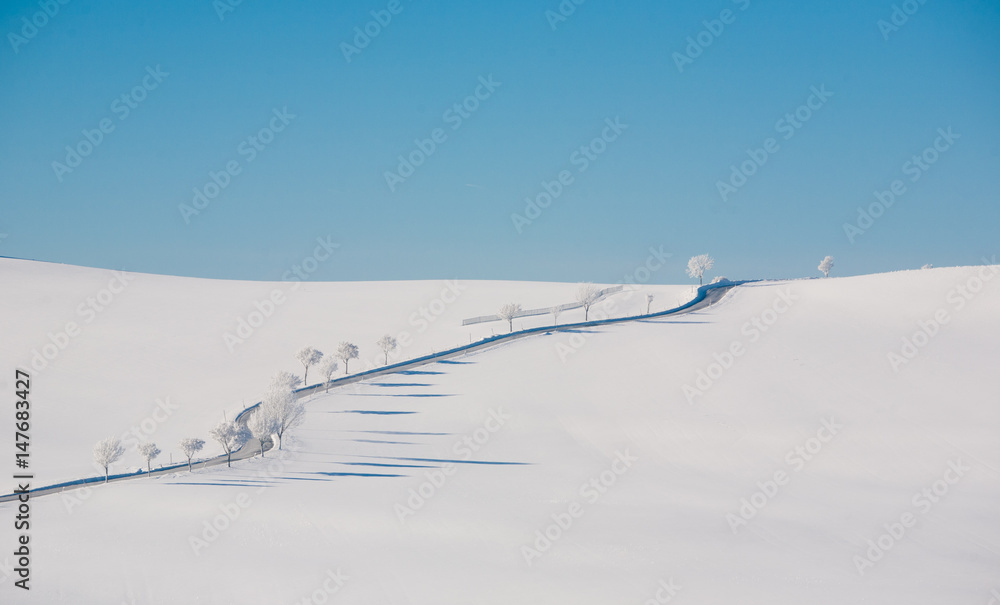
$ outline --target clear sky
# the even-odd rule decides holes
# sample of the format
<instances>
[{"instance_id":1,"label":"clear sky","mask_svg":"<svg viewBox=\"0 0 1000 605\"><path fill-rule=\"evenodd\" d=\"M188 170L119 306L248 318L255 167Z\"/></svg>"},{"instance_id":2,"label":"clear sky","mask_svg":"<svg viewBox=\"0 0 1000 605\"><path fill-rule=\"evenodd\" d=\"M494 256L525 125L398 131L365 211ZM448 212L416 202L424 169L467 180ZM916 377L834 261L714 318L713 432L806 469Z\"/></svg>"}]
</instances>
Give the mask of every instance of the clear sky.
<instances>
[{"instance_id":1,"label":"clear sky","mask_svg":"<svg viewBox=\"0 0 1000 605\"><path fill-rule=\"evenodd\" d=\"M0 255L83 265L200 277L275 280L316 250L318 237L340 246L308 276L316 281L463 278L617 282L647 260L650 247L675 255L649 281L683 284L686 258L705 252L717 258L715 274L737 278L819 276L816 265L828 253L836 258L833 276L968 263L1000 254L1000 2L970 0L844 0L768 3L753 0L689 2L636 1L434 2L429 0L181 2L3 1L0 5ZM873 192L890 191L897 180L892 206L881 206ZM526 209L526 199L540 197L545 209ZM875 203L872 223L857 213ZM420 166L400 166L400 155Z\"/></svg>"}]
</instances>

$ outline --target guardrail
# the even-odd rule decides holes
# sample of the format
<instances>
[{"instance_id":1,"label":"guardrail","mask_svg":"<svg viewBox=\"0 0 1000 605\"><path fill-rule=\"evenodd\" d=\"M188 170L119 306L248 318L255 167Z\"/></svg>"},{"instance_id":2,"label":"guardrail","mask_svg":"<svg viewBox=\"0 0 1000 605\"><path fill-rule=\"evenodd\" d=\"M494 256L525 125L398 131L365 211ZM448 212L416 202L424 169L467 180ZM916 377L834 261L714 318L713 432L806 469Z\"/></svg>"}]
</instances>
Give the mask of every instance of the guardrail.
<instances>
[{"instance_id":1,"label":"guardrail","mask_svg":"<svg viewBox=\"0 0 1000 605\"><path fill-rule=\"evenodd\" d=\"M579 302L573 302L546 308L527 310L522 311L513 316L513 319L525 317L544 315L583 307L583 304ZM461 322L463 326L495 321L506 321L506 319L500 317L496 314L465 319ZM618 285L600 290L593 304L599 302L609 295L623 290L623 285Z\"/></svg>"},{"instance_id":2,"label":"guardrail","mask_svg":"<svg viewBox=\"0 0 1000 605\"><path fill-rule=\"evenodd\" d=\"M678 307L656 313L533 328L484 338L479 341L439 352L346 376L331 381L297 389L293 392L300 398L320 390L341 386L447 359L492 346L502 342L516 340L537 334L564 331L661 317L679 313L703 302L713 290L730 288L757 280L723 282L700 286L694 299ZM53 493L76 487L105 482L103 475L40 487L29 491L31 495L41 492ZM107 481L116 481L140 477L149 477L148 473L139 472L110 475ZM262 403L258 402L242 410L234 419L244 424L248 415ZM228 457L224 455L197 461L201 466L219 465ZM155 470L153 474L163 474L187 468L186 462ZM17 494L6 494L0 497L0 502L16 500ZM247 445L232 453L234 457L246 449Z\"/></svg>"}]
</instances>

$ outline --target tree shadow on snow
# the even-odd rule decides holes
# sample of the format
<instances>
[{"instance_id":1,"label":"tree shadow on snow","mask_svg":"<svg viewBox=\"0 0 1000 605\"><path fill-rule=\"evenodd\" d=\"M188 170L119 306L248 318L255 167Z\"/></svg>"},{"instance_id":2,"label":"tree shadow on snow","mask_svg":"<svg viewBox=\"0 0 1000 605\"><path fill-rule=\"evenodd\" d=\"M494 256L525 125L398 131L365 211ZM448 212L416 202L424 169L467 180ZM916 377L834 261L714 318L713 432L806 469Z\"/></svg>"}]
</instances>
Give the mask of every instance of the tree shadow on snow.
<instances>
[{"instance_id":1,"label":"tree shadow on snow","mask_svg":"<svg viewBox=\"0 0 1000 605\"><path fill-rule=\"evenodd\" d=\"M435 459L427 458L405 457L379 456L360 456L379 459L388 459L419 462L444 463L461 464L490 465L530 465L533 463L521 462L489 461L468 460L446 459Z\"/></svg>"},{"instance_id":2,"label":"tree shadow on snow","mask_svg":"<svg viewBox=\"0 0 1000 605\"><path fill-rule=\"evenodd\" d=\"M444 397L455 396L452 394L397 394L393 393L391 394L369 393L352 393L346 395L350 396L373 397Z\"/></svg>"},{"instance_id":3,"label":"tree shadow on snow","mask_svg":"<svg viewBox=\"0 0 1000 605\"><path fill-rule=\"evenodd\" d=\"M325 413L350 413L372 415L394 415L415 414L415 411L390 411L368 410L346 410L342 411L329 411Z\"/></svg>"},{"instance_id":4,"label":"tree shadow on snow","mask_svg":"<svg viewBox=\"0 0 1000 605\"><path fill-rule=\"evenodd\" d=\"M346 477L350 476L359 477L405 477L409 475L389 474L365 473L333 472L322 472L318 471L313 473L314 474L332 477Z\"/></svg>"}]
</instances>

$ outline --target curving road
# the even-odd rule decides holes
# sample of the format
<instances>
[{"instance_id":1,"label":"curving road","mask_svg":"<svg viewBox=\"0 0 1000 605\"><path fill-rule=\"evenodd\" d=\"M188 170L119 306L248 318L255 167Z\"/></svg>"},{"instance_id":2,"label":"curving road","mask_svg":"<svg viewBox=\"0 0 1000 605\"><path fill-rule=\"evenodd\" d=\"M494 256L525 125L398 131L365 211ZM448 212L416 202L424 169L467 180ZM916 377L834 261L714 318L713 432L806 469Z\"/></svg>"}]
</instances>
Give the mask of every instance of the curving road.
<instances>
[{"instance_id":1,"label":"curving road","mask_svg":"<svg viewBox=\"0 0 1000 605\"><path fill-rule=\"evenodd\" d=\"M575 330L582 328L616 324L690 313L712 305L723 297L731 289L749 281L741 281L699 286L696 297L684 305L657 313L535 328L489 337L472 344L464 345L429 355L336 379L327 384L322 383L302 388L295 391L299 398L330 388L334 388L456 357L534 335ZM104 484L106 478L99 476L51 485L29 490L31 498ZM108 479L108 483L174 473L186 469L188 465L183 463L157 469L151 473L146 472L112 475ZM240 450L232 452L232 462L250 458L260 453L260 442L251 438ZM223 455L198 462L193 465L196 469L227 464L227 457ZM235 421L245 424L250 413L259 406L260 402L243 410L237 417ZM0 503L16 500L17 494L0 495ZM273 444L269 441L264 444L265 452L272 448Z\"/></svg>"}]
</instances>

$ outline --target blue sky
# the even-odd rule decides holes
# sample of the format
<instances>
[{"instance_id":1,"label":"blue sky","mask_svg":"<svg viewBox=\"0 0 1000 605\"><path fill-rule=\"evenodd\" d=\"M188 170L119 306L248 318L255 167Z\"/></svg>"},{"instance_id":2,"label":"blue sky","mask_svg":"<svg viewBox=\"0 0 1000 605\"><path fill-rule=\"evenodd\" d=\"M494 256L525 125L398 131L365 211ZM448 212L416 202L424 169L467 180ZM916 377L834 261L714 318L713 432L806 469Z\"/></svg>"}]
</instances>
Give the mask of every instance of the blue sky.
<instances>
[{"instance_id":1,"label":"blue sky","mask_svg":"<svg viewBox=\"0 0 1000 605\"><path fill-rule=\"evenodd\" d=\"M993 1L841 1L775 4L747 0L686 3L585 1L558 21L559 2L448 3L424 1L242 2L220 16L221 3L41 2L3 2L0 74L0 255L185 276L273 280L313 252L318 236L340 246L310 277L319 280L475 278L615 282L645 262L650 245L675 255L650 281L682 284L687 257L706 252L717 258L715 273L737 278L819 276L816 265L828 253L836 258L835 276L934 266L973 264L1000 252L1000 3ZM555 199L519 232L512 218L563 174L571 179ZM902 193L861 234L844 230L898 179ZM226 186L197 214L185 213L197 189L214 194L212 173ZM390 187L385 176L412 152L421 165ZM69 171L67 146L90 153ZM378 35L345 52L364 27ZM429 155L415 143L438 136ZM734 188L720 195L720 181Z\"/></svg>"}]
</instances>

